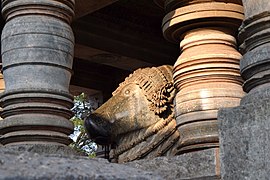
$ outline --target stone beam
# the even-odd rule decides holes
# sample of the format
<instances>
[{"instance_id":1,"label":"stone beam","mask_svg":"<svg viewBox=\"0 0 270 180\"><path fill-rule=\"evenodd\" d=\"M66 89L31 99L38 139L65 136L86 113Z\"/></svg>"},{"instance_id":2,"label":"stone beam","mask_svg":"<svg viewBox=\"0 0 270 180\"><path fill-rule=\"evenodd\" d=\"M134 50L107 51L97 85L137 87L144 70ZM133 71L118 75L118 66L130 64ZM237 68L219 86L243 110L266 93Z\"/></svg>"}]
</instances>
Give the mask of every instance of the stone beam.
<instances>
[{"instance_id":1,"label":"stone beam","mask_svg":"<svg viewBox=\"0 0 270 180\"><path fill-rule=\"evenodd\" d=\"M133 71L139 68L144 67L155 66L155 64L146 62L141 60L120 55L111 53L107 51L105 51L87 46L82 44L76 44L75 47L75 57L77 58L86 60L92 63L96 63L110 66L124 70L131 71Z\"/></svg>"},{"instance_id":2,"label":"stone beam","mask_svg":"<svg viewBox=\"0 0 270 180\"><path fill-rule=\"evenodd\" d=\"M73 65L74 74L73 75L71 80L71 84L74 85L92 89L95 89L103 92L104 99L106 100L111 97L111 93L118 87L119 83L123 81L126 76L130 74L130 72L109 66L100 64L101 63L92 63L92 62L76 58L75 59Z\"/></svg>"},{"instance_id":3,"label":"stone beam","mask_svg":"<svg viewBox=\"0 0 270 180\"><path fill-rule=\"evenodd\" d=\"M76 0L75 13L75 18L79 18L91 13L98 10L115 2L119 0Z\"/></svg>"}]
</instances>

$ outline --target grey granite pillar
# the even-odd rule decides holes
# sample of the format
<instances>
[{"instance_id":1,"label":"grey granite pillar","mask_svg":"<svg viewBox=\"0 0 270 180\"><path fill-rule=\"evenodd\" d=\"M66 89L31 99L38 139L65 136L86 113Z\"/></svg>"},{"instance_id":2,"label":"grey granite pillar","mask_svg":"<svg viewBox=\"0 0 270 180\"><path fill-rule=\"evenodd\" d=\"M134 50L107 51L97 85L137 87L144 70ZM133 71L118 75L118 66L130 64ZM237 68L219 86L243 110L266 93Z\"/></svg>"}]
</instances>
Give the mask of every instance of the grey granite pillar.
<instances>
[{"instance_id":1,"label":"grey granite pillar","mask_svg":"<svg viewBox=\"0 0 270 180\"><path fill-rule=\"evenodd\" d=\"M5 82L6 88L5 92L1 97L1 102L3 106L3 111L2 116L4 120L0 122L0 142L4 145L38 144L53 145L66 145L70 143L68 136L73 130L73 125L69 120L72 114L70 111L73 103L72 98L68 91L72 68L74 45L74 38L70 23L74 14L74 8L75 0L2 0L2 13L6 23L1 36L2 50L3 73L5 78Z\"/></svg>"},{"instance_id":2,"label":"grey granite pillar","mask_svg":"<svg viewBox=\"0 0 270 180\"><path fill-rule=\"evenodd\" d=\"M248 94L242 99L239 107L228 109L223 109L219 111L220 146L221 158L221 173L222 179L228 180L237 179L269 179L270 165L270 92L270 0L243 0L245 12L245 19L240 30L239 35L240 49L243 55L240 64L241 74L245 81L243 88Z\"/></svg>"}]
</instances>

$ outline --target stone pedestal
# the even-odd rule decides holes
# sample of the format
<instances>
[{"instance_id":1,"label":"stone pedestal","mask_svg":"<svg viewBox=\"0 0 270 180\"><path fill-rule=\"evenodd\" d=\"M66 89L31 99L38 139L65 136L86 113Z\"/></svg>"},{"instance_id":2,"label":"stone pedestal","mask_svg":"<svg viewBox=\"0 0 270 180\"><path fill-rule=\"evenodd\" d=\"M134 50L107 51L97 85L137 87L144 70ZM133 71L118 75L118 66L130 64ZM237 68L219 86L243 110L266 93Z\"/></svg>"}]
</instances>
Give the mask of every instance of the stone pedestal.
<instances>
[{"instance_id":1,"label":"stone pedestal","mask_svg":"<svg viewBox=\"0 0 270 180\"><path fill-rule=\"evenodd\" d=\"M164 37L168 40L175 43L180 43L181 54L174 66L174 85L178 92L175 99L175 114L181 139L180 141L179 154L183 153L208 148L217 148L219 144L217 114L219 108L226 107L234 107L240 104L240 100L244 94L242 90L242 81L239 70L240 53L236 49L236 41L235 37L237 30L243 19L243 8L240 1L224 1L184 0L170 0L165 1L159 0L157 3L165 7L168 14L164 17L162 26Z\"/></svg>"},{"instance_id":2,"label":"stone pedestal","mask_svg":"<svg viewBox=\"0 0 270 180\"><path fill-rule=\"evenodd\" d=\"M240 29L239 35L240 49L243 55L240 64L241 74L245 81L243 88L248 93L241 101L241 105L238 107L230 109L224 109L219 112L220 134L221 164L221 171L222 179L269 179L270 163L270 157L269 153L270 147L270 137L269 133L270 127L270 105L269 101L270 97L270 32L269 28L270 26L270 4L268 0L257 1L255 0L243 0L243 3L245 11L245 19Z\"/></svg>"},{"instance_id":3,"label":"stone pedestal","mask_svg":"<svg viewBox=\"0 0 270 180\"><path fill-rule=\"evenodd\" d=\"M70 25L74 12L74 8L75 0L38 0L2 0L2 14L6 21L1 37L2 49L3 72L5 79L6 90L1 99L3 110L2 116L4 120L0 122L0 142L4 145L33 144L62 145L66 145L70 143L68 136L73 130L73 125L69 120L72 114L70 110L73 104L72 97L69 93L68 89L71 76L71 71L73 59L74 39L73 33Z\"/></svg>"}]
</instances>

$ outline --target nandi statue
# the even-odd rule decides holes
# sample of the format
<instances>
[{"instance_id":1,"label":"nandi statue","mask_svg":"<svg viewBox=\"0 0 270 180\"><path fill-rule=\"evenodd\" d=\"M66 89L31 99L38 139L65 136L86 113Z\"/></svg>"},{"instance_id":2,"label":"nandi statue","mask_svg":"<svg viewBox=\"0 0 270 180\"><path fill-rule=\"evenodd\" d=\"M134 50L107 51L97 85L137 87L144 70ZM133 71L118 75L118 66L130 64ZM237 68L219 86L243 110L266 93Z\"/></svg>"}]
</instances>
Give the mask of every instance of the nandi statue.
<instances>
[{"instance_id":1,"label":"nandi statue","mask_svg":"<svg viewBox=\"0 0 270 180\"><path fill-rule=\"evenodd\" d=\"M176 126L176 121L174 117L173 101L175 94L175 90L173 86L172 71L172 67L167 65L149 68L139 69L125 79L113 93L113 97L106 102L85 120L85 126L90 138L94 139L96 143L105 145L108 144L112 144L116 147L110 151L110 158L112 162L117 162L121 163L143 158L151 158L164 155L175 155L178 153L179 143L179 133Z\"/></svg>"}]
</instances>

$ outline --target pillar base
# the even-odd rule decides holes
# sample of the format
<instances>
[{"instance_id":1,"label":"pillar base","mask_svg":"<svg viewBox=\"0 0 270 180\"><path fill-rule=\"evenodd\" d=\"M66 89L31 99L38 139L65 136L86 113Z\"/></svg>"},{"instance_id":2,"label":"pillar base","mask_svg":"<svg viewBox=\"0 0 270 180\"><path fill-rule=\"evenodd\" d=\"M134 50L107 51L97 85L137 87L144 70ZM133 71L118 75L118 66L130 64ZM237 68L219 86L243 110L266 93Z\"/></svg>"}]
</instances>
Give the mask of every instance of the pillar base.
<instances>
[{"instance_id":1,"label":"pillar base","mask_svg":"<svg viewBox=\"0 0 270 180\"><path fill-rule=\"evenodd\" d=\"M270 110L270 88L268 87L252 93L250 93L242 99L240 107L220 110L218 118L219 120L220 140L221 178L225 180L236 179L269 179L270 164L269 166L270 156L269 152L270 148Z\"/></svg>"}]
</instances>

